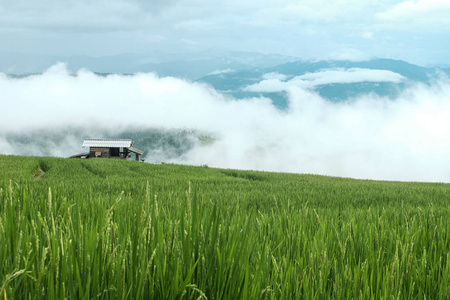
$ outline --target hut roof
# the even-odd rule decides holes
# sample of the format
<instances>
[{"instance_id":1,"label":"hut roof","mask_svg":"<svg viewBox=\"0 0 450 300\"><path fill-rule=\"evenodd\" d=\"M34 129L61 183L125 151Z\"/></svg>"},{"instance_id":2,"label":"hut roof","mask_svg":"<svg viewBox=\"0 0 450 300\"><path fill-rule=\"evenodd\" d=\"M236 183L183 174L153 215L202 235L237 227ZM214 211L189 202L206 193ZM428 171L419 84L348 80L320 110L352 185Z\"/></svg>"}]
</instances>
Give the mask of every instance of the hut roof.
<instances>
[{"instance_id":1,"label":"hut roof","mask_svg":"<svg viewBox=\"0 0 450 300\"><path fill-rule=\"evenodd\" d=\"M128 148L130 152L132 152L136 154L142 155L144 152L138 149L133 147L130 147Z\"/></svg>"},{"instance_id":2,"label":"hut roof","mask_svg":"<svg viewBox=\"0 0 450 300\"><path fill-rule=\"evenodd\" d=\"M124 147L128 148L132 146L132 140L128 139L85 139L83 143L82 147Z\"/></svg>"}]
</instances>

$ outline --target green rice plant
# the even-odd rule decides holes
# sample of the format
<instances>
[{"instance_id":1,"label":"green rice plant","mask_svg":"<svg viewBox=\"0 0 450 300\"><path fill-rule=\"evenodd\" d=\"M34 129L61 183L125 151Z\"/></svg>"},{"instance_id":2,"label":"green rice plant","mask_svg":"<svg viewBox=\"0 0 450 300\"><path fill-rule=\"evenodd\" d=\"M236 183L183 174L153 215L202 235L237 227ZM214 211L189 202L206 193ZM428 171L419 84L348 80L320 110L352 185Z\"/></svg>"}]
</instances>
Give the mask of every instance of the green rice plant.
<instances>
[{"instance_id":1,"label":"green rice plant","mask_svg":"<svg viewBox=\"0 0 450 300\"><path fill-rule=\"evenodd\" d=\"M333 299L352 298L379 299L398 298L402 299L423 298L446 299L450 293L450 226L449 185L436 183L414 183L367 181L309 175L283 174L170 165L153 165L130 161L97 159L85 160L32 157L0 156L0 292L6 299L60 299L64 298L139 299ZM39 169L45 173L35 176Z\"/></svg>"}]
</instances>

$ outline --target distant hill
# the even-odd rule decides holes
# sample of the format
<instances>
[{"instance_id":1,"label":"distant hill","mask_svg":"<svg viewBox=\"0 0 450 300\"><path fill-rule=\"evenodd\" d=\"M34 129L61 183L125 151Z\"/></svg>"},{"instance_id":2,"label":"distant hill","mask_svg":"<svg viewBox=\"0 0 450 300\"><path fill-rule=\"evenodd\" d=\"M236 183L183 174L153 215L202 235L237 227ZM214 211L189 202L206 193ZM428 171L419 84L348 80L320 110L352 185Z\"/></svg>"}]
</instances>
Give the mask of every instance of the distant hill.
<instances>
[{"instance_id":1,"label":"distant hill","mask_svg":"<svg viewBox=\"0 0 450 300\"><path fill-rule=\"evenodd\" d=\"M249 52L211 51L184 53L165 53L156 51L140 54L128 53L103 57L72 56L68 57L58 56L32 55L13 53L0 55L0 72L6 73L12 76L24 76L28 74L41 73L51 66L58 62L66 62L69 71L74 72L84 68L88 69L98 74L105 75L113 73L130 74L141 72L154 72L163 77L175 77L207 84L223 94L239 99L258 97L265 97L270 99L277 108L284 109L288 106L288 95L286 87L272 90L258 90L255 85L267 83L268 76L278 76L278 81L272 80L269 84L292 85L293 81L305 84L313 82L308 88L328 100L336 102L356 98L365 94L371 94L384 97L395 97L406 88L418 82L428 84L441 74L450 75L450 68L445 66L441 68L423 67L398 60L380 58L359 62L343 60L305 61L295 57ZM347 76L346 72L353 76L357 76L359 72L377 73L379 80L365 79L340 80L339 76ZM313 81L321 76L330 76L329 72L335 72L333 81L318 83ZM396 76L402 80L394 80L382 77L384 71L387 76Z\"/></svg>"},{"instance_id":2,"label":"distant hill","mask_svg":"<svg viewBox=\"0 0 450 300\"><path fill-rule=\"evenodd\" d=\"M292 61L298 60L298 58L273 54L265 54L249 52L229 52L205 51L179 54L175 53L164 53L156 51L140 54L128 53L116 55L98 57L82 56L65 56L33 55L18 53L14 53L0 54L0 72L12 75L19 75L37 73L41 73L53 65L59 62L63 62L67 63L68 68L72 73L84 68L97 73L110 73L131 74L141 72L155 72L160 76L169 76L194 80L212 73L226 72L232 70L240 70L258 67L262 67L266 68Z\"/></svg>"},{"instance_id":3,"label":"distant hill","mask_svg":"<svg viewBox=\"0 0 450 300\"><path fill-rule=\"evenodd\" d=\"M402 75L412 80L421 81L426 81L428 78L428 74L432 69L422 67L405 62L405 61L389 59L378 58L367 61L362 61L358 62L342 60L343 61L320 61L316 62L300 61L283 64L262 70L265 72L277 72L283 74L296 76L308 73L313 73L324 69L343 68L347 69L354 68L360 68L378 70L388 70Z\"/></svg>"},{"instance_id":4,"label":"distant hill","mask_svg":"<svg viewBox=\"0 0 450 300\"><path fill-rule=\"evenodd\" d=\"M384 59L374 59L369 61L356 62L350 61L300 61L290 62L267 68L256 68L220 74L213 74L205 76L197 80L199 82L207 83L217 90L236 98L257 97L265 97L269 98L273 101L274 105L280 108L285 108L287 104L287 95L285 91L269 92L260 91L262 92L249 91L246 87L263 82L265 74L276 74L285 78L280 82L287 82L297 77L324 71L337 70L345 71L358 69L369 70L388 71L403 77L405 79L397 83L382 79L378 81L367 81L320 84L310 88L326 99L333 101L340 101L359 96L363 94L375 94L381 96L395 97L400 92L411 84L419 82L427 84L440 73L450 74L450 69L426 68L411 64L400 60Z\"/></svg>"}]
</instances>

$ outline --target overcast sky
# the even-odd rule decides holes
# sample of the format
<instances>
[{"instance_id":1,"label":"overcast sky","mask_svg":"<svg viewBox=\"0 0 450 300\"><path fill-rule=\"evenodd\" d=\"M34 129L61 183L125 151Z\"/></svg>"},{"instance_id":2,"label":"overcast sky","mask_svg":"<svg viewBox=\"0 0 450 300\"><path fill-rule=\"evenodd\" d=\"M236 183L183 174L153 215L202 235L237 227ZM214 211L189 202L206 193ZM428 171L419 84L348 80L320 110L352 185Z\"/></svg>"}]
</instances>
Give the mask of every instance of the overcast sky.
<instances>
[{"instance_id":1,"label":"overcast sky","mask_svg":"<svg viewBox=\"0 0 450 300\"><path fill-rule=\"evenodd\" d=\"M450 64L449 50L450 46L450 0L296 0L231 0L227 1L207 0L154 0L146 1L134 0L100 1L76 0L0 0L0 53L19 52L34 54L81 55L100 56L129 52L142 53L158 50L174 52L211 49L249 51L284 54L304 58L322 59L326 58L357 59L376 57L396 58L423 65L438 64Z\"/></svg>"}]
</instances>

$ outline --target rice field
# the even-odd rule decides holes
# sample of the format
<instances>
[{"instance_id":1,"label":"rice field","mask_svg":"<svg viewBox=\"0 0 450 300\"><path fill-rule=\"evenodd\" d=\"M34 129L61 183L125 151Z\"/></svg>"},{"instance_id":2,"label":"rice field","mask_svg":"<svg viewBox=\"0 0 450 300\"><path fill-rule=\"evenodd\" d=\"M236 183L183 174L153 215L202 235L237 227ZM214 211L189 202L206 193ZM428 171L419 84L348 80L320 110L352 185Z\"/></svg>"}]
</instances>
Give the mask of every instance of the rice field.
<instances>
[{"instance_id":1,"label":"rice field","mask_svg":"<svg viewBox=\"0 0 450 300\"><path fill-rule=\"evenodd\" d=\"M450 185L437 183L410 183L358 180L310 175L284 174L170 165L154 165L131 161L96 159L91 160L33 157L0 156L0 294L5 299L324 299L448 299L450 294Z\"/></svg>"}]
</instances>

